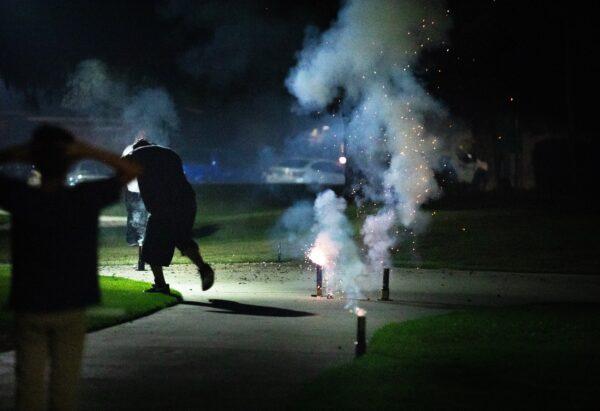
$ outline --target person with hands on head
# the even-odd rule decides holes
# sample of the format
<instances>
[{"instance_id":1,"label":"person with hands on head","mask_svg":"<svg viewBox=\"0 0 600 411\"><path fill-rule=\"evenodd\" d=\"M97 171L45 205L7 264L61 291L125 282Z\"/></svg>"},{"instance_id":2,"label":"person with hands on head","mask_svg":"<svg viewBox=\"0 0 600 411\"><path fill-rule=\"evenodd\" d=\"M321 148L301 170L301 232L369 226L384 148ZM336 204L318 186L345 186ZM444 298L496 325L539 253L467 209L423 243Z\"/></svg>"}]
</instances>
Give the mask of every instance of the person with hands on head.
<instances>
[{"instance_id":1,"label":"person with hands on head","mask_svg":"<svg viewBox=\"0 0 600 411\"><path fill-rule=\"evenodd\" d=\"M100 301L97 268L98 219L101 208L118 201L122 186L141 173L141 167L134 162L122 159L117 155L77 140L68 130L52 125L45 124L35 129L31 139L27 144L0 150L0 164L15 162L32 163L41 176L40 186L33 187L24 182L0 175L0 207L8 211L11 217L11 257L12 267L9 306L15 312L16 360L16 405L18 410L38 410L47 408L59 410L73 410L77 408L77 391L85 332L84 308ZM74 163L84 158L98 161L113 167L116 176L104 180L82 183L72 187L65 185L67 172ZM44 382L45 368L50 365L48 399Z\"/></svg>"}]
</instances>

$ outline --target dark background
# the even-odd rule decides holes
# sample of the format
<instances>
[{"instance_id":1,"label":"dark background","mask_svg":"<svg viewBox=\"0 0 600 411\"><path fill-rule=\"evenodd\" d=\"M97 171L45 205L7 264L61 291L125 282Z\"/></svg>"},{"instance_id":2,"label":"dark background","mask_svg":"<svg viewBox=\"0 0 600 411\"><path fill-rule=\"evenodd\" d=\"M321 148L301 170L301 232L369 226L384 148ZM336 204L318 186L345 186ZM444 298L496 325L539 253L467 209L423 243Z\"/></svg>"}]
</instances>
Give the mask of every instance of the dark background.
<instances>
[{"instance_id":1,"label":"dark background","mask_svg":"<svg viewBox=\"0 0 600 411\"><path fill-rule=\"evenodd\" d=\"M0 3L0 77L7 86L25 95L24 109L33 113L51 110L53 100L62 93L69 75L82 60L93 58L102 60L121 77L141 87L164 86L174 98L182 121L181 136L172 142L175 147L184 148L188 154L212 148L225 148L246 152L259 146L280 144L286 134L303 125L290 111L293 100L285 88L284 79L295 62L295 53L301 49L306 27L327 28L341 7L338 1L142 1L87 1L5 0ZM593 139L596 131L595 79L598 67L596 60L597 7L583 2L511 1L455 1L447 2L454 22L450 37L450 52L435 50L424 55L416 71L431 92L445 104L455 119L473 132L475 140L510 132L517 116L521 131L556 134L573 139Z\"/></svg>"}]
</instances>

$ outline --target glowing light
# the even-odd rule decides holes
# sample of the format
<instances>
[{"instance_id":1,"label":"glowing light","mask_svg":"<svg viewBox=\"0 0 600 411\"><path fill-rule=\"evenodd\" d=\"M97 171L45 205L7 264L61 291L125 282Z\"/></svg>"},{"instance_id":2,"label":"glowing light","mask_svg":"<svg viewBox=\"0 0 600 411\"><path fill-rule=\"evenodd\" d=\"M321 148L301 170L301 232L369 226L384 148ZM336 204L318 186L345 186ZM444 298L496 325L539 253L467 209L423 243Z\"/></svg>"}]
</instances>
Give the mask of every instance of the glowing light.
<instances>
[{"instance_id":1,"label":"glowing light","mask_svg":"<svg viewBox=\"0 0 600 411\"><path fill-rule=\"evenodd\" d=\"M366 315L367 311L365 309L358 307L356 307L354 311L357 316L360 317L364 317Z\"/></svg>"},{"instance_id":2,"label":"glowing light","mask_svg":"<svg viewBox=\"0 0 600 411\"><path fill-rule=\"evenodd\" d=\"M345 165L347 162L347 158L344 156L340 156L338 160L341 165Z\"/></svg>"},{"instance_id":3,"label":"glowing light","mask_svg":"<svg viewBox=\"0 0 600 411\"><path fill-rule=\"evenodd\" d=\"M308 257L312 262L318 265L324 266L327 262L327 257L323 249L322 249L315 246L310 250Z\"/></svg>"}]
</instances>

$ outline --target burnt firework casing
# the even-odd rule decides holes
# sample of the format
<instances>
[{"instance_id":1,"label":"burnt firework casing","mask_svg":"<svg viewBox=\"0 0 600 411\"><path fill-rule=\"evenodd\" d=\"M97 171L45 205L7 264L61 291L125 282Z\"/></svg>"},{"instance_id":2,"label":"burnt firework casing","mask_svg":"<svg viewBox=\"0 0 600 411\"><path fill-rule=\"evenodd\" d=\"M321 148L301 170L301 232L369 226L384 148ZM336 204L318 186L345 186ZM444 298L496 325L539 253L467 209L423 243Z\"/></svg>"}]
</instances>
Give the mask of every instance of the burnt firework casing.
<instances>
[{"instance_id":1,"label":"burnt firework casing","mask_svg":"<svg viewBox=\"0 0 600 411\"><path fill-rule=\"evenodd\" d=\"M355 345L355 356L360 357L366 353L366 316L362 315L357 315L357 337Z\"/></svg>"},{"instance_id":2,"label":"burnt firework casing","mask_svg":"<svg viewBox=\"0 0 600 411\"><path fill-rule=\"evenodd\" d=\"M137 271L145 271L145 265L144 261L142 257L142 246L138 246L138 258Z\"/></svg>"},{"instance_id":3,"label":"burnt firework casing","mask_svg":"<svg viewBox=\"0 0 600 411\"><path fill-rule=\"evenodd\" d=\"M282 260L282 255L281 242L278 242L277 251L277 261L279 264Z\"/></svg>"},{"instance_id":4,"label":"burnt firework casing","mask_svg":"<svg viewBox=\"0 0 600 411\"><path fill-rule=\"evenodd\" d=\"M381 292L381 296L380 300L383 301L390 301L389 294L389 285L390 269L388 268L384 268L383 271L383 282Z\"/></svg>"}]
</instances>

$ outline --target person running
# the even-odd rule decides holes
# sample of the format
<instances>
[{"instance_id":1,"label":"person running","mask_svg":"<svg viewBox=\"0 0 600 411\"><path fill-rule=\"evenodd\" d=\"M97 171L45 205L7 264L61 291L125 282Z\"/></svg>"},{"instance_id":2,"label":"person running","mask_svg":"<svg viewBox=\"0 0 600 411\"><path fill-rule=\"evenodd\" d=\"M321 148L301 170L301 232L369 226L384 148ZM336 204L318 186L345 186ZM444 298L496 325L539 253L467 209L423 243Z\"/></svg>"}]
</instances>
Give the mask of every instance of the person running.
<instances>
[{"instance_id":1,"label":"person running","mask_svg":"<svg viewBox=\"0 0 600 411\"><path fill-rule=\"evenodd\" d=\"M97 268L98 220L101 209L119 199L122 186L137 176L141 170L139 166L114 154L77 141L70 132L53 125L42 125L35 130L29 143L0 151L0 164L15 162L33 163L42 178L37 186L0 175L0 206L11 213L11 256L12 268L9 306L15 311L16 339L16 402L18 410L75 410L85 330L84 308L99 302L100 297ZM97 160L115 168L116 176L105 180L82 183L72 187L64 185L70 165L84 158ZM45 371L49 362L49 398L46 402Z\"/></svg>"},{"instance_id":2,"label":"person running","mask_svg":"<svg viewBox=\"0 0 600 411\"><path fill-rule=\"evenodd\" d=\"M202 281L202 289L205 291L211 288L214 282L214 272L210 265L206 263L201 255L198 244L192 239L192 231L197 208L195 194L184 173L181 159L174 151L168 148L153 144L146 139L139 139L133 146L133 151L123 158L132 160L141 165L145 171L138 177L138 181L141 197L150 215L147 224L142 255L143 260L150 265L154 278L154 285L146 292L154 292L169 293L170 289L164 278L163 267L170 265L176 248L196 265Z\"/></svg>"}]
</instances>

